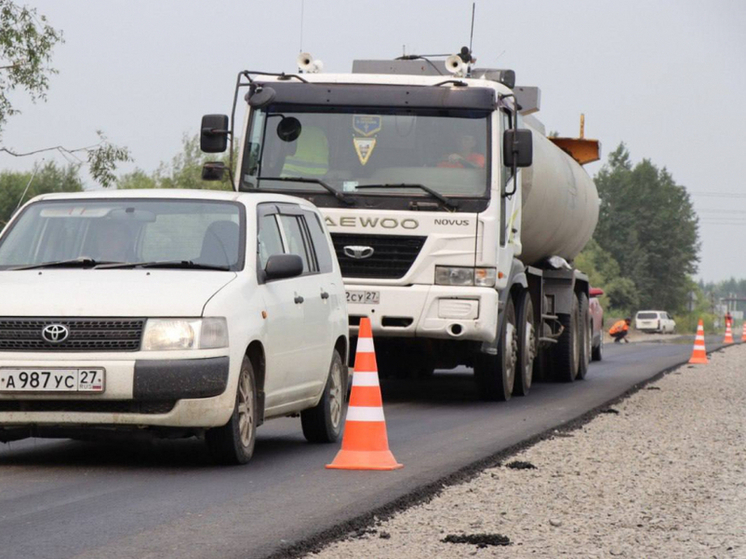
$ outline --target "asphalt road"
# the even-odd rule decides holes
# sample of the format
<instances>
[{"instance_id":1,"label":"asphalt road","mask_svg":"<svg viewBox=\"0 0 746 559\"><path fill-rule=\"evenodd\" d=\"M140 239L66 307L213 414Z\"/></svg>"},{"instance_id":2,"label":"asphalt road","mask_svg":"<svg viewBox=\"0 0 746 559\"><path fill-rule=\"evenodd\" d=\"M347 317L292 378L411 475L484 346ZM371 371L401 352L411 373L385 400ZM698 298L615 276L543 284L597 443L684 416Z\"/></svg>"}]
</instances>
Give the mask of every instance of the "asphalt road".
<instances>
[{"instance_id":1,"label":"asphalt road","mask_svg":"<svg viewBox=\"0 0 746 559\"><path fill-rule=\"evenodd\" d=\"M404 468L393 472L357 472L326 470L323 466L332 460L339 445L308 445L302 437L299 419L272 420L259 429L255 457L247 467L221 468L213 466L199 441L128 441L116 444L31 439L0 446L0 558L133 557L230 558L262 557L337 524L377 508L483 458L579 416L625 392L629 387L689 358L692 344L636 343L606 346L605 361L592 364L587 380L568 385L536 384L527 398L515 398L506 404L478 402L472 379L464 371L440 372L427 382L384 381L383 392L390 447ZM717 346L708 339L708 349Z\"/></svg>"}]
</instances>

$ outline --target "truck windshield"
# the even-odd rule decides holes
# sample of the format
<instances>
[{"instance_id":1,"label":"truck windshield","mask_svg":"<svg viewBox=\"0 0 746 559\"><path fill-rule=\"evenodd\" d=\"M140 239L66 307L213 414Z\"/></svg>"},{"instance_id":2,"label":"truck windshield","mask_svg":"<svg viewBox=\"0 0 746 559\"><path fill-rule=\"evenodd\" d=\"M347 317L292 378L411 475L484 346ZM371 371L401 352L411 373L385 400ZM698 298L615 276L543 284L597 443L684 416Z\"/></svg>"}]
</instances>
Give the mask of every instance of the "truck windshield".
<instances>
[{"instance_id":1,"label":"truck windshield","mask_svg":"<svg viewBox=\"0 0 746 559\"><path fill-rule=\"evenodd\" d=\"M233 202L166 199L138 200L117 198L113 199L81 199L37 202L29 205L0 237L0 270L49 267L61 268L70 267L100 269L129 264L136 266L192 269L238 270L243 267L244 212L241 205Z\"/></svg>"},{"instance_id":2,"label":"truck windshield","mask_svg":"<svg viewBox=\"0 0 746 559\"><path fill-rule=\"evenodd\" d=\"M268 109L255 110L252 117L242 167L242 189L258 188L280 191L328 193L328 189L309 181L297 182L291 178L319 179L336 190L355 196L393 195L432 198L419 184L445 197L487 197L490 164L488 132L489 113L483 111L433 109L367 109L344 107L307 107L272 105ZM356 188L365 185L380 185L380 188Z\"/></svg>"}]
</instances>

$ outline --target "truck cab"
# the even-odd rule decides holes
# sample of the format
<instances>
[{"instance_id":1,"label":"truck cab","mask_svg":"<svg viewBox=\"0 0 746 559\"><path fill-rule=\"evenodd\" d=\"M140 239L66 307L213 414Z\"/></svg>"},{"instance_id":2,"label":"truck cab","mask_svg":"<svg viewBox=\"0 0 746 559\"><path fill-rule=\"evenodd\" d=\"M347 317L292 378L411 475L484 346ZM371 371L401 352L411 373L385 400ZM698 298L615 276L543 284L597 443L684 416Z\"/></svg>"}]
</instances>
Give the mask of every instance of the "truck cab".
<instances>
[{"instance_id":1,"label":"truck cab","mask_svg":"<svg viewBox=\"0 0 746 559\"><path fill-rule=\"evenodd\" d=\"M537 88L514 88L512 71L471 70L466 59L444 61L355 61L352 74L313 74L318 65L306 60L307 72L293 75L244 72L248 106L233 186L239 191L284 193L306 198L322 210L344 278L353 342L361 316L370 317L382 375L428 376L436 368L475 367L483 394L489 399L508 399L513 392L526 393L541 339L550 340L559 336L563 328L553 310L546 310L540 278L531 307L522 233L522 168L531 166L535 143L524 119L538 102ZM212 139L227 127L228 118L209 114L202 123L203 140L209 151ZM577 288L587 293L587 279L583 277ZM529 325L517 328L519 313ZM517 383L515 372L521 366L524 371ZM541 269L533 268L532 275L542 278ZM561 212L548 221L563 221ZM502 315L510 316L503 326Z\"/></svg>"}]
</instances>

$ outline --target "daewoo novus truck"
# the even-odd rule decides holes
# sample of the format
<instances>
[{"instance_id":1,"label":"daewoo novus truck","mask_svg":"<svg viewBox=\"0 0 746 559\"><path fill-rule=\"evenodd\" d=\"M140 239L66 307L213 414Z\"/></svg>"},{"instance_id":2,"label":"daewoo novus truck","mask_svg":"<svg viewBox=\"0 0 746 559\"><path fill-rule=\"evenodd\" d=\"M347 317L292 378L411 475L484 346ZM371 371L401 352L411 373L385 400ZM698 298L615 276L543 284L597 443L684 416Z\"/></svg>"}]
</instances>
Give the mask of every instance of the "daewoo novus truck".
<instances>
[{"instance_id":1,"label":"daewoo novus truck","mask_svg":"<svg viewBox=\"0 0 746 559\"><path fill-rule=\"evenodd\" d=\"M513 71L472 68L473 59L468 49L441 61L414 57L385 61L354 61L352 74L319 74L320 64L305 53L299 57L299 74L275 74L246 71L238 75L232 120L223 115L205 115L202 124L203 146L209 147L216 136L233 136L240 90L248 104L233 180L236 191L273 192L303 197L322 209L343 274L353 339L361 316L371 318L381 374L414 376L429 375L435 368L473 367L481 397L496 401L528 393L535 374L566 382L585 376L592 352L588 278L571 264L590 238L597 222L599 201L595 185L580 164L598 159L599 143L594 140L545 137L543 125L531 115L539 109L539 89L515 86ZM226 166L211 162L203 171L204 178L220 178Z\"/></svg>"}]
</instances>

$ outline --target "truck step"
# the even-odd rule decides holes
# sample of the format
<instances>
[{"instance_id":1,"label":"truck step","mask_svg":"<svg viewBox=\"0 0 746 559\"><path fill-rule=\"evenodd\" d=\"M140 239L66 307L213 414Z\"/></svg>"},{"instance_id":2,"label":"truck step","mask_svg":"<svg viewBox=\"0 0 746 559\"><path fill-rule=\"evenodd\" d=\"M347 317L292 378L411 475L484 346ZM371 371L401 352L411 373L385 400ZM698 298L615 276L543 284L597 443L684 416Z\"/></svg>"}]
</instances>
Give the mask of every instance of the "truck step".
<instances>
[{"instance_id":1,"label":"truck step","mask_svg":"<svg viewBox=\"0 0 746 559\"><path fill-rule=\"evenodd\" d=\"M558 343L558 340L554 338L546 337L540 337L539 340L540 343L544 342L547 343L555 344Z\"/></svg>"},{"instance_id":2,"label":"truck step","mask_svg":"<svg viewBox=\"0 0 746 559\"><path fill-rule=\"evenodd\" d=\"M557 315L543 314L542 315L542 320L558 320L558 316Z\"/></svg>"}]
</instances>

